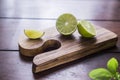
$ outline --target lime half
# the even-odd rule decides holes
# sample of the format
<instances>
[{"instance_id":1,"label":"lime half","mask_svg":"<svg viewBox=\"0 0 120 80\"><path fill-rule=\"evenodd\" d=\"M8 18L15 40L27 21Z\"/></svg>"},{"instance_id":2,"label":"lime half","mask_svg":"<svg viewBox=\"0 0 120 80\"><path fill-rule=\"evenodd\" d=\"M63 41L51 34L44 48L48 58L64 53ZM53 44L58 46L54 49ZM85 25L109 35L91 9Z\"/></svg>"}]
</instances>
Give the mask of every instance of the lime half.
<instances>
[{"instance_id":1,"label":"lime half","mask_svg":"<svg viewBox=\"0 0 120 80\"><path fill-rule=\"evenodd\" d=\"M61 33L63 35L71 35L74 31L75 33L75 31L77 27L77 21L75 17L71 14L67 13L60 15L57 20L56 23L56 27L59 33Z\"/></svg>"},{"instance_id":2,"label":"lime half","mask_svg":"<svg viewBox=\"0 0 120 80\"><path fill-rule=\"evenodd\" d=\"M96 34L96 30L93 24L85 20L82 20L78 22L77 26L78 28L78 32L84 37L91 38L95 36Z\"/></svg>"},{"instance_id":3,"label":"lime half","mask_svg":"<svg viewBox=\"0 0 120 80\"><path fill-rule=\"evenodd\" d=\"M31 39L36 39L41 38L44 34L46 32L42 32L37 30L31 30L25 29L24 32L27 37Z\"/></svg>"}]
</instances>

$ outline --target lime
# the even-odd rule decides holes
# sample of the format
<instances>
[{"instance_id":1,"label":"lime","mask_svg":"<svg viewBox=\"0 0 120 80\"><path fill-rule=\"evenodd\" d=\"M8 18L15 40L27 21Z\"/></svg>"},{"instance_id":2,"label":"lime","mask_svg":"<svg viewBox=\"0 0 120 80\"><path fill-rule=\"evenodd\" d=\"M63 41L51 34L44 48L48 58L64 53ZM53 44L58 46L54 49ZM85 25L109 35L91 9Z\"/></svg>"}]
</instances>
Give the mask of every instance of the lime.
<instances>
[{"instance_id":1,"label":"lime","mask_svg":"<svg viewBox=\"0 0 120 80\"><path fill-rule=\"evenodd\" d=\"M31 30L25 29L24 32L27 37L31 39L36 39L41 38L44 34L46 32L42 32L37 30Z\"/></svg>"},{"instance_id":2,"label":"lime","mask_svg":"<svg viewBox=\"0 0 120 80\"><path fill-rule=\"evenodd\" d=\"M57 20L56 23L56 27L59 33L61 33L63 35L71 35L74 31L75 33L75 31L77 27L77 21L75 17L71 14L70 13L66 13L61 15L60 15Z\"/></svg>"},{"instance_id":3,"label":"lime","mask_svg":"<svg viewBox=\"0 0 120 80\"><path fill-rule=\"evenodd\" d=\"M90 38L94 37L96 35L96 31L94 25L91 23L85 20L82 20L78 22L77 27L78 27L78 31L83 37Z\"/></svg>"}]
</instances>

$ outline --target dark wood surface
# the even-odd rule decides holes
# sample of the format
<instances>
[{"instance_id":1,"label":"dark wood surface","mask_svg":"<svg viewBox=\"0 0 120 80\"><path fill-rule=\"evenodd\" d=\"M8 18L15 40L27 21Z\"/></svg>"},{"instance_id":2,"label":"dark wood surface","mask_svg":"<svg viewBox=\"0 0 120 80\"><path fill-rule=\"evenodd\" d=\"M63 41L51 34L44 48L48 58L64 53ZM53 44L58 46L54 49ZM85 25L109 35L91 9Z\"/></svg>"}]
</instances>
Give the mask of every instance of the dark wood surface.
<instances>
[{"instance_id":1,"label":"dark wood surface","mask_svg":"<svg viewBox=\"0 0 120 80\"><path fill-rule=\"evenodd\" d=\"M95 68L102 67L106 67L106 63L110 58L114 57L118 59L118 61L120 61L120 57L119 59L120 53L120 1L118 0L65 0L15 0L0 0L0 80L91 80L88 76L89 71L90 71ZM114 32L118 35L118 41L115 47L110 48L106 50L99 52L93 55L88 56L78 60L65 64L51 69L37 74L33 74L32 71L32 58L28 58L23 56L19 54L18 45L18 41L19 35L23 34L23 30L26 28L44 29L55 26L55 23L58 16L63 13L71 13L76 16L77 20L84 19L88 20L91 22L95 24L110 30Z\"/></svg>"}]
</instances>

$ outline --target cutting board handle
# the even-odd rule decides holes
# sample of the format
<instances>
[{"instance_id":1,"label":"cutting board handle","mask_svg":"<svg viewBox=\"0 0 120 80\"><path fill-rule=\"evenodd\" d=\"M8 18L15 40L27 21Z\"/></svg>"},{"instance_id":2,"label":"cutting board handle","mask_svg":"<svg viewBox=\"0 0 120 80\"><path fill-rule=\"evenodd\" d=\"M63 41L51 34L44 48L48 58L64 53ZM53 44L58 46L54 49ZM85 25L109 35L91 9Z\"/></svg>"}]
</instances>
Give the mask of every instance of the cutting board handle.
<instances>
[{"instance_id":1,"label":"cutting board handle","mask_svg":"<svg viewBox=\"0 0 120 80\"><path fill-rule=\"evenodd\" d=\"M57 49L61 47L61 45L60 41L52 39L45 41L43 45L42 44L43 52L43 53L46 52Z\"/></svg>"},{"instance_id":2,"label":"cutting board handle","mask_svg":"<svg viewBox=\"0 0 120 80\"><path fill-rule=\"evenodd\" d=\"M50 40L43 41L43 42L39 40L37 41L40 43L34 43L36 42L32 40L32 43L31 40L27 41L29 44L26 43L26 44L22 44L26 42L21 42L23 41L19 42L20 53L25 56L32 57L36 56L38 54L46 52L57 49L61 47L61 45L60 41L53 39L48 39ZM24 46L25 45L27 47L32 47L32 48L33 49L28 49L22 46ZM33 47L34 45L39 45L37 44L42 44L36 47ZM30 44L31 44L31 45L30 46Z\"/></svg>"}]
</instances>

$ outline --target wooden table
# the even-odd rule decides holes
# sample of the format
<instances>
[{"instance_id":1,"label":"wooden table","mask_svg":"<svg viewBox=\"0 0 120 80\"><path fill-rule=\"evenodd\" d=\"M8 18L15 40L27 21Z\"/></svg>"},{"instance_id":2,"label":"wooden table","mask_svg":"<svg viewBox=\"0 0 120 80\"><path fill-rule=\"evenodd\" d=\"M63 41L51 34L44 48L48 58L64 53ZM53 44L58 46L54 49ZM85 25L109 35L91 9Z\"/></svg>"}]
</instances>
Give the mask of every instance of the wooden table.
<instances>
[{"instance_id":1,"label":"wooden table","mask_svg":"<svg viewBox=\"0 0 120 80\"><path fill-rule=\"evenodd\" d=\"M109 59L113 57L117 58L119 62L120 60L120 1L118 0L0 0L0 80L92 80L88 77L88 73L93 69L101 67L106 67L106 64ZM20 34L22 34L24 29L27 28L34 28L43 29L48 28L54 26L57 18L61 13L71 13L76 16L77 20L83 19L87 20L95 24L105 28L114 32L118 35L118 40L117 45L113 47L108 49L83 58L69 63L65 64L59 66L43 72L35 74L32 73L32 58L28 58L23 56L19 54L18 43L18 38Z\"/></svg>"}]
</instances>

